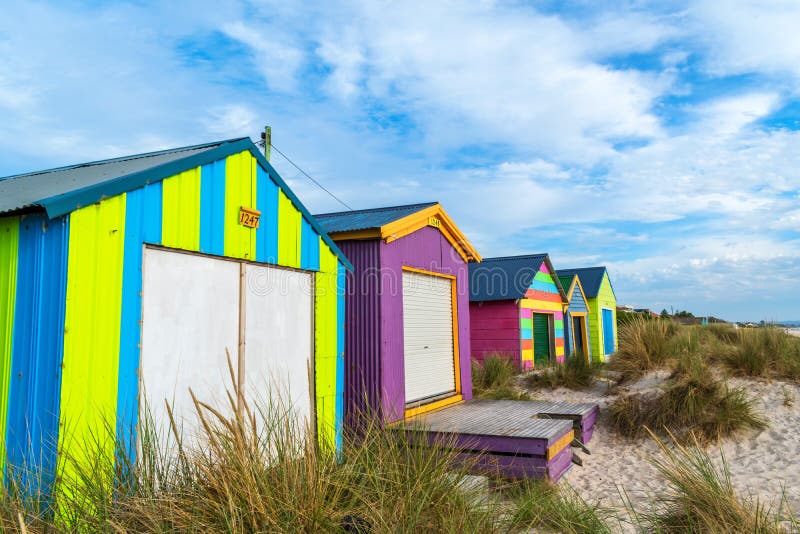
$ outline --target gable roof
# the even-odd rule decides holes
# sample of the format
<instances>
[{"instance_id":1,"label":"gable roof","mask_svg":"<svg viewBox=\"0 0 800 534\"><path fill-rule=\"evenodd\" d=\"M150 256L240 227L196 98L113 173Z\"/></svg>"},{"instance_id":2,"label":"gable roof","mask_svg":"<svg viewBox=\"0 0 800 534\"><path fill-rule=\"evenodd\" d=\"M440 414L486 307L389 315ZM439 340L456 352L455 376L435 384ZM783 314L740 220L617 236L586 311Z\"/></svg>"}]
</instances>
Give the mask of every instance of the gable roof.
<instances>
[{"instance_id":1,"label":"gable roof","mask_svg":"<svg viewBox=\"0 0 800 534\"><path fill-rule=\"evenodd\" d=\"M570 269L559 269L557 275L576 275L578 276L586 298L596 298L599 292L604 276L607 271L606 266L591 267ZM611 288L613 294L613 285ZM610 285L610 277L609 284Z\"/></svg>"},{"instance_id":2,"label":"gable roof","mask_svg":"<svg viewBox=\"0 0 800 534\"><path fill-rule=\"evenodd\" d=\"M388 243L410 234L432 223L435 218L435 225L466 262L473 261L480 262L482 258L438 202L428 202L415 204L320 214L315 215L324 229L337 241L357 239L383 239Z\"/></svg>"},{"instance_id":3,"label":"gable roof","mask_svg":"<svg viewBox=\"0 0 800 534\"><path fill-rule=\"evenodd\" d=\"M575 274L570 274L566 275L559 272L557 276L562 285L565 290L567 302L571 302L575 290L577 289L580 293L583 300L588 310L589 309L589 305L586 294L580 281L580 278Z\"/></svg>"},{"instance_id":4,"label":"gable roof","mask_svg":"<svg viewBox=\"0 0 800 534\"><path fill-rule=\"evenodd\" d=\"M230 155L249 150L259 164L293 203L348 270L352 270L352 266L330 237L249 138L245 137L215 142L86 163L0 178L0 215L43 209L51 219L64 215L80 208L149 184L158 182L180 173L224 158Z\"/></svg>"},{"instance_id":5,"label":"gable roof","mask_svg":"<svg viewBox=\"0 0 800 534\"><path fill-rule=\"evenodd\" d=\"M359 210L320 214L315 215L325 229L330 233L359 231L379 229L384 226L437 204L436 202L430 202L416 204L388 207Z\"/></svg>"},{"instance_id":6,"label":"gable roof","mask_svg":"<svg viewBox=\"0 0 800 534\"><path fill-rule=\"evenodd\" d=\"M551 273L556 273L546 253L528 255L486 258L479 264L469 264L470 284L470 301L476 302L504 300L515 300L524 298L542 264L546 264ZM557 276L552 277L562 298L566 300L566 295Z\"/></svg>"}]
</instances>

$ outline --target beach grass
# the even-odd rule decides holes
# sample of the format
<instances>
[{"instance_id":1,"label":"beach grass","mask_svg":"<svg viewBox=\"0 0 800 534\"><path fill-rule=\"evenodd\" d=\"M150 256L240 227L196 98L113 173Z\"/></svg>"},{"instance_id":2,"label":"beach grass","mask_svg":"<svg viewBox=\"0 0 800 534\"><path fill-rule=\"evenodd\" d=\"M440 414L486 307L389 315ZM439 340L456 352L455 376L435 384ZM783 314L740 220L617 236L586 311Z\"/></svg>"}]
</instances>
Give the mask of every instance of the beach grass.
<instances>
[{"instance_id":1,"label":"beach grass","mask_svg":"<svg viewBox=\"0 0 800 534\"><path fill-rule=\"evenodd\" d=\"M530 388L547 388L554 389L560 387L576 390L583 390L592 386L596 377L603 371L604 363L589 363L583 355L577 354L566 356L563 364L555 364L540 371L528 374L525 378L526 385Z\"/></svg>"},{"instance_id":2,"label":"beach grass","mask_svg":"<svg viewBox=\"0 0 800 534\"><path fill-rule=\"evenodd\" d=\"M60 479L52 498L37 503L8 480L0 504L0 530L36 532L494 532L501 530L501 509L476 504L486 499L485 493L462 482L471 466L453 453L446 443L438 448L412 446L413 437L375 424L360 429L358 435L346 436L340 455L317 445L314 433L298 424L290 412L279 405L237 408L234 393L227 410L218 410L197 400L195 415L200 423L199 433L186 440L172 423L170 429L146 429L141 436L137 459L127 458L121 446L113 459L98 440L60 458L70 476Z\"/></svg>"},{"instance_id":3,"label":"beach grass","mask_svg":"<svg viewBox=\"0 0 800 534\"><path fill-rule=\"evenodd\" d=\"M608 365L609 369L620 374L623 380L635 379L649 371L667 366L670 360L674 355L673 339L679 334L681 326L669 320L654 320L636 317L627 323L620 326L618 334L619 341L617 350Z\"/></svg>"},{"instance_id":4,"label":"beach grass","mask_svg":"<svg viewBox=\"0 0 800 534\"><path fill-rule=\"evenodd\" d=\"M717 353L717 360L733 373L742 376L786 379L796 381L800 380L800 338L788 334L781 329L773 327L734 330L735 336L732 341L728 341Z\"/></svg>"},{"instance_id":5,"label":"beach grass","mask_svg":"<svg viewBox=\"0 0 800 534\"><path fill-rule=\"evenodd\" d=\"M672 437L668 443L652 435L661 452L652 462L666 482L665 488L654 495L650 511L629 510L643 532L676 533L692 532L777 534L787 532L786 525L796 529L797 523L790 514L782 514L785 510L783 498L774 509L775 503L764 503L753 497L740 494L735 490L724 454L720 450L721 460L718 464L696 442L687 447Z\"/></svg>"},{"instance_id":6,"label":"beach grass","mask_svg":"<svg viewBox=\"0 0 800 534\"><path fill-rule=\"evenodd\" d=\"M683 439L693 435L700 443L707 444L749 430L758 430L766 427L766 421L756 408L754 399L750 398L744 388L731 387L724 381L714 377L711 371L696 358L683 358L681 366L662 388L620 396L609 406L609 423L611 428L626 437L635 438L645 437L650 430L660 434L671 433Z\"/></svg>"},{"instance_id":7,"label":"beach grass","mask_svg":"<svg viewBox=\"0 0 800 534\"><path fill-rule=\"evenodd\" d=\"M619 531L612 527L616 515L612 511L597 504L589 503L570 487L565 485L557 486L545 481L523 482L508 492L514 503L514 509L511 519L511 526L516 530L524 532L542 528L544 531L571 534L609 534Z\"/></svg>"},{"instance_id":8,"label":"beach grass","mask_svg":"<svg viewBox=\"0 0 800 534\"><path fill-rule=\"evenodd\" d=\"M518 372L509 358L501 354L492 354L485 357L482 362L472 360L473 397L480 399L505 400L530 400L530 395L515 386L516 378Z\"/></svg>"}]
</instances>

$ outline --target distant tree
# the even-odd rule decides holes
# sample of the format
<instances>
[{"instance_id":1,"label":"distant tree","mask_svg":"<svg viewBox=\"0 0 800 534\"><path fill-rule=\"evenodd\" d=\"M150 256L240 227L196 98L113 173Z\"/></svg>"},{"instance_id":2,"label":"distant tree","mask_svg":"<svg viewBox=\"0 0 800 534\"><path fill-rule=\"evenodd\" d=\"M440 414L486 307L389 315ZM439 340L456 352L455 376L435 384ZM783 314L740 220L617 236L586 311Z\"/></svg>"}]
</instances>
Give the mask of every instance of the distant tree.
<instances>
[{"instance_id":1,"label":"distant tree","mask_svg":"<svg viewBox=\"0 0 800 534\"><path fill-rule=\"evenodd\" d=\"M662 318L667 318L669 317L669 313L668 310L664 309L662 309L661 314L660 314Z\"/></svg>"}]
</instances>

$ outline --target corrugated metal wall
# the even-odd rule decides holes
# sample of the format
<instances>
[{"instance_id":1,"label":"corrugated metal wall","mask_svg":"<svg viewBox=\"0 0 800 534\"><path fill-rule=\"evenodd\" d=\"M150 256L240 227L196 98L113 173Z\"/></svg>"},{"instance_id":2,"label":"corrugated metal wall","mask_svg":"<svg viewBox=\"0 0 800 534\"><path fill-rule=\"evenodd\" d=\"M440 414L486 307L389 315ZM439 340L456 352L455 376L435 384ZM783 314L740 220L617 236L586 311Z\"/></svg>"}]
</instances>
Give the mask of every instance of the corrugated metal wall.
<instances>
[{"instance_id":1,"label":"corrugated metal wall","mask_svg":"<svg viewBox=\"0 0 800 534\"><path fill-rule=\"evenodd\" d=\"M8 407L8 392L9 388L12 358L12 343L16 294L19 231L19 217L14 217L0 218L0 458L5 458L5 442ZM0 468L0 482L4 471Z\"/></svg>"},{"instance_id":2,"label":"corrugated metal wall","mask_svg":"<svg viewBox=\"0 0 800 534\"><path fill-rule=\"evenodd\" d=\"M352 272L347 273L347 297L344 304L347 321L345 329L345 351L347 359L344 378L345 390L344 401L345 423L349 426L355 424L359 415L368 410L376 410L380 418L380 400L381 368L380 364L381 344L381 327L380 304L381 285L380 274L380 240L341 241L337 244L354 267Z\"/></svg>"},{"instance_id":3,"label":"corrugated metal wall","mask_svg":"<svg viewBox=\"0 0 800 534\"><path fill-rule=\"evenodd\" d=\"M43 215L29 215L21 218L19 230L18 274L17 281L12 368L9 395L8 430L6 436L8 465L13 466L14 475L34 496L38 491L49 492L55 467L64 333L64 309L67 271L68 218L60 218L50 221Z\"/></svg>"}]
</instances>

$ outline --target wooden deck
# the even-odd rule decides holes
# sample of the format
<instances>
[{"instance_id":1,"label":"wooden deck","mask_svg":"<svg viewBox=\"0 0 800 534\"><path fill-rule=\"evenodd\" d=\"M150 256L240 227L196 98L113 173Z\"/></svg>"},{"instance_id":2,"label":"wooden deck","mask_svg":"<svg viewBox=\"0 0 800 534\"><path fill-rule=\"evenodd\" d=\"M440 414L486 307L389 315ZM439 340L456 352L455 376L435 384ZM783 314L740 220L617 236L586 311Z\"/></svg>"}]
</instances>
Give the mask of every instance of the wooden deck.
<instances>
[{"instance_id":1,"label":"wooden deck","mask_svg":"<svg viewBox=\"0 0 800 534\"><path fill-rule=\"evenodd\" d=\"M539 413L538 417L545 419L567 419L573 421L573 429L575 432L575 438L579 440L583 443L590 441L599 409L598 404L585 403L551 402L543 401L530 401Z\"/></svg>"},{"instance_id":2,"label":"wooden deck","mask_svg":"<svg viewBox=\"0 0 800 534\"><path fill-rule=\"evenodd\" d=\"M395 428L403 429L415 439L419 439L428 445L441 446L456 450L464 457L476 457L479 468L503 476L515 478L549 478L557 481L571 466L572 455L571 446L575 435L583 430L583 421L590 421L592 426L598 410L597 405L498 400L472 400L446 407L396 424Z\"/></svg>"}]
</instances>

